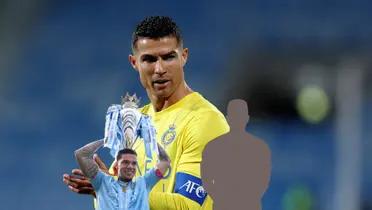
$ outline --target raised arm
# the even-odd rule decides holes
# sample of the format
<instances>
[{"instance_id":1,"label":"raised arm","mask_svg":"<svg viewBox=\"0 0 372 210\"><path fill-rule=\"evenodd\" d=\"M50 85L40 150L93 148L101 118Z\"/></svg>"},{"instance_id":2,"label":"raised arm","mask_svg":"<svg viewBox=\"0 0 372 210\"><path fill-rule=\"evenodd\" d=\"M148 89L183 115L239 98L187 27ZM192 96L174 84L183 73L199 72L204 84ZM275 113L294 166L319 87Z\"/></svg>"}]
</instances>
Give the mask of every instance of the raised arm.
<instances>
[{"instance_id":1,"label":"raised arm","mask_svg":"<svg viewBox=\"0 0 372 210\"><path fill-rule=\"evenodd\" d=\"M75 157L84 175L89 178L94 178L98 172L99 168L93 158L94 153L104 144L104 140L102 139L90 143L75 151Z\"/></svg>"},{"instance_id":2,"label":"raised arm","mask_svg":"<svg viewBox=\"0 0 372 210\"><path fill-rule=\"evenodd\" d=\"M159 153L158 158L159 160L155 168L149 171L148 170L144 176L144 177L146 184L147 189L150 193L151 190L158 181L162 178L166 178L168 176L164 176L168 169L170 170L170 159L168 155L165 150L164 150L160 144L158 144L158 149ZM169 170L168 175L170 172Z\"/></svg>"},{"instance_id":3,"label":"raised arm","mask_svg":"<svg viewBox=\"0 0 372 210\"><path fill-rule=\"evenodd\" d=\"M168 155L161 145L158 142L158 148L159 154L158 159L159 157L159 162L157 163L156 168L160 170L160 172L164 175L167 170L170 166L170 159Z\"/></svg>"}]
</instances>

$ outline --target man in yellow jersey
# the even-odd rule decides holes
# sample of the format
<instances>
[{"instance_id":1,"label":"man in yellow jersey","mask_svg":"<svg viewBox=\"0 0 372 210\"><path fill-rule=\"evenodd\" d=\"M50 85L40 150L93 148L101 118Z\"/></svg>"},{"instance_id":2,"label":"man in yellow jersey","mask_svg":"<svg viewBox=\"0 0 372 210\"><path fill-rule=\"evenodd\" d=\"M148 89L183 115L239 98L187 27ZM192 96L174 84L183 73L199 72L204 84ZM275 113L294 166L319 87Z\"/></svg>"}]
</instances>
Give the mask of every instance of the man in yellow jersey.
<instances>
[{"instance_id":1,"label":"man in yellow jersey","mask_svg":"<svg viewBox=\"0 0 372 210\"><path fill-rule=\"evenodd\" d=\"M128 56L130 63L139 74L141 83L146 91L151 103L141 108L141 112L151 116L157 132L157 140L165 149L171 160L171 170L166 177L155 185L150 194L150 208L154 210L179 209L212 209L213 202L202 187L200 168L203 150L208 142L228 132L229 127L223 115L217 108L188 86L184 78L184 69L188 56L188 49L183 47L183 41L178 27L170 17L155 16L147 18L137 25L132 38L132 54ZM85 194L94 194L88 180L81 176L81 171L73 169L73 175L64 174L64 181L72 191ZM156 158L150 159L146 157L142 141L137 141L133 148L138 153L138 176L154 166Z\"/></svg>"}]
</instances>

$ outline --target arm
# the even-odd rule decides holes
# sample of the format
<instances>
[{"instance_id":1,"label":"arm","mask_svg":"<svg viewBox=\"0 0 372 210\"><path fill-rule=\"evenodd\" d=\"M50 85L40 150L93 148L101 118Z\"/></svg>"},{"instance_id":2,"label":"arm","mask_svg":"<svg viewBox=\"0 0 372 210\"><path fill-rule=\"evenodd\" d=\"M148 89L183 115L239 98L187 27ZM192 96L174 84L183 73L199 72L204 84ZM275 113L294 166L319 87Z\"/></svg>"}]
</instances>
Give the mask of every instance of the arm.
<instances>
[{"instance_id":1,"label":"arm","mask_svg":"<svg viewBox=\"0 0 372 210\"><path fill-rule=\"evenodd\" d=\"M73 169L71 173L72 174L63 174L63 181L68 187L71 191L80 194L89 194L94 196L95 198L95 192L91 183L87 177L85 177L81 170L82 169ZM104 172L110 175L109 171L103 161L95 154L93 157L95 162L97 163L100 169Z\"/></svg>"},{"instance_id":2,"label":"arm","mask_svg":"<svg viewBox=\"0 0 372 210\"><path fill-rule=\"evenodd\" d=\"M168 155L164 149L162 148L160 144L158 144L158 148L159 154L158 159L159 157L159 161L155 167L155 168L146 173L144 177L148 191L150 191L157 182L162 178L167 178L163 176L169 168L170 170L170 159ZM167 172L170 173L170 172L171 171Z\"/></svg>"},{"instance_id":3,"label":"arm","mask_svg":"<svg viewBox=\"0 0 372 210\"><path fill-rule=\"evenodd\" d=\"M161 173L163 176L170 167L170 159L168 155L161 145L158 143L159 158L159 162L157 163L156 167Z\"/></svg>"},{"instance_id":4,"label":"arm","mask_svg":"<svg viewBox=\"0 0 372 210\"><path fill-rule=\"evenodd\" d=\"M103 140L99 140L90 143L75 151L75 156L78 163L82 171L85 176L91 179L95 177L97 174L99 169L93 158L94 153L103 145L104 141Z\"/></svg>"}]
</instances>

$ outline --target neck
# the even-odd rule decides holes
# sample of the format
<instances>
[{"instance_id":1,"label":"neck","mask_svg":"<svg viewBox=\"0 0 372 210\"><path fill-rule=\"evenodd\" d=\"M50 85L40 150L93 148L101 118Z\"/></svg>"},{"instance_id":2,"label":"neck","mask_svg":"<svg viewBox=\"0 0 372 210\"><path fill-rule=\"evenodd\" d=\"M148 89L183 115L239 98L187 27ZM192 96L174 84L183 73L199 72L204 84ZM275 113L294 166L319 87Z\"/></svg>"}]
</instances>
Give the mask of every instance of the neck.
<instances>
[{"instance_id":1,"label":"neck","mask_svg":"<svg viewBox=\"0 0 372 210\"><path fill-rule=\"evenodd\" d=\"M127 182L125 183L130 182L133 180L131 179L127 179L120 177L118 177L119 180L123 182Z\"/></svg>"},{"instance_id":2,"label":"neck","mask_svg":"<svg viewBox=\"0 0 372 210\"><path fill-rule=\"evenodd\" d=\"M176 91L169 96L167 97L159 97L152 95L149 94L149 92L147 92L151 102L156 112L158 112L167 108L176 103L184 97L193 92L191 88L184 82L180 86Z\"/></svg>"}]
</instances>

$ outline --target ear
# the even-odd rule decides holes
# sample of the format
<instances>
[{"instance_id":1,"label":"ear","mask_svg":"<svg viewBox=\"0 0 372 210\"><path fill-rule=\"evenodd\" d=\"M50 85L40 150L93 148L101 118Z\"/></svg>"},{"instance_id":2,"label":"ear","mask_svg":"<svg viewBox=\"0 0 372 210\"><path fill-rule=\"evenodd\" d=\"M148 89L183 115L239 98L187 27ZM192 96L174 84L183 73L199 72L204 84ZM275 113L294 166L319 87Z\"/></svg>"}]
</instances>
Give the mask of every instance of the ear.
<instances>
[{"instance_id":1,"label":"ear","mask_svg":"<svg viewBox=\"0 0 372 210\"><path fill-rule=\"evenodd\" d=\"M114 175L113 173L114 176L118 176L118 162L115 160L113 167L113 169Z\"/></svg>"},{"instance_id":2,"label":"ear","mask_svg":"<svg viewBox=\"0 0 372 210\"><path fill-rule=\"evenodd\" d=\"M188 52L189 52L188 48L183 48L182 51L182 66L184 66L187 62L188 56Z\"/></svg>"},{"instance_id":3,"label":"ear","mask_svg":"<svg viewBox=\"0 0 372 210\"><path fill-rule=\"evenodd\" d=\"M128 57L128 59L133 68L137 71L138 71L136 65L136 57L134 55L130 54Z\"/></svg>"}]
</instances>

